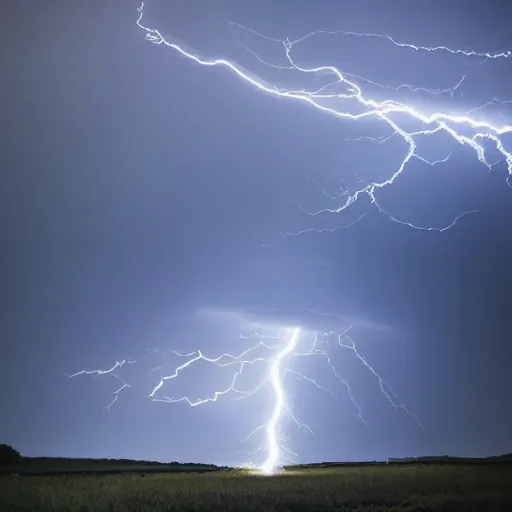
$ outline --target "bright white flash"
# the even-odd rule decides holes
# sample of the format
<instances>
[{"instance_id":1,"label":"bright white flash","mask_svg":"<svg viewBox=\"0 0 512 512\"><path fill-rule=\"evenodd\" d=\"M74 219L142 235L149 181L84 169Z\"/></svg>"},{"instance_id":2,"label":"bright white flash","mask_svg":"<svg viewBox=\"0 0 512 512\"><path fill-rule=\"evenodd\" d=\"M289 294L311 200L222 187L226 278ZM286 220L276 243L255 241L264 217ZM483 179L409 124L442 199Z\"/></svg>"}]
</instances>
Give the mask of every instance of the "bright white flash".
<instances>
[{"instance_id":1,"label":"bright white flash","mask_svg":"<svg viewBox=\"0 0 512 512\"><path fill-rule=\"evenodd\" d=\"M285 404L285 399L284 392L281 380L281 363L284 358L295 350L300 332L300 328L295 328L291 334L290 337L282 351L279 352L272 363L270 371L270 378L275 394L276 399L272 414L266 427L268 456L261 468L265 474L273 474L279 460L279 444L276 435L276 429Z\"/></svg>"}]
</instances>

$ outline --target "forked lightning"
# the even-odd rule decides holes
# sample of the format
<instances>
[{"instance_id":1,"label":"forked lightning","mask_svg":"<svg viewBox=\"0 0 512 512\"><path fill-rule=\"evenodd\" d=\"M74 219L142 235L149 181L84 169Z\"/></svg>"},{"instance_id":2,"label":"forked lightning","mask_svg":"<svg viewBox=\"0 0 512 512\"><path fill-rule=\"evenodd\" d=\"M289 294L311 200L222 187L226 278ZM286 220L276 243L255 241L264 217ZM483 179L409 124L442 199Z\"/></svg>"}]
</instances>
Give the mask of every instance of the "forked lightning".
<instances>
[{"instance_id":1,"label":"forked lightning","mask_svg":"<svg viewBox=\"0 0 512 512\"><path fill-rule=\"evenodd\" d=\"M453 88L432 90L405 84L393 87L344 72L334 66L327 65L310 67L298 63L293 55L294 46L322 34L374 38L379 38L406 51L445 53L454 57L477 58L483 63L512 57L511 50L492 53L440 46L430 47L399 41L389 35L341 31L329 32L323 31L313 32L295 40L269 38L252 29L232 22L232 26L279 45L287 64L278 65L267 62L251 49L243 45L261 64L303 75L313 75L326 81L323 85L313 90L276 87L248 72L229 59L209 59L187 50L162 34L158 29L147 27L143 21L144 7L142 3L136 24L151 43L167 47L198 66L224 68L255 89L273 96L302 103L312 108L319 114L333 116L344 122L359 122L372 119L386 127L389 132L382 138L366 137L376 142L384 143L392 137L399 137L405 145L405 156L391 173L381 180L364 183L356 190L329 197L342 200L336 208L324 208L307 214L338 213L345 211L363 195L368 196L379 212L396 222L418 229L443 231L455 225L458 220L469 212L464 212L443 228L422 227L400 220L386 212L379 204L377 197L379 190L392 185L413 159L432 166L449 160L450 154L443 160L432 161L418 151L417 139L443 134L457 144L469 148L483 165L490 169L498 162L490 162L483 143L490 143L508 170L507 183L512 186L512 154L506 136L512 134L512 126L506 123L498 124L485 119L484 110L491 104L511 102L494 100L457 115L442 111L427 111L391 98L378 101L367 92L368 86L377 86L382 91L407 89L411 93L427 93L434 96L458 90L467 78L463 76ZM333 336L337 341L337 345L351 352L377 380L384 396L395 409L402 409L415 419L424 431L423 425L404 405L398 403L392 390L358 350L347 329L341 332L309 333L298 327L291 327L275 336L254 335L255 342L237 355L228 353L212 357L198 351L186 354L170 351L174 355L187 360L170 373L161 377L149 394L150 400L170 403L183 402L193 407L216 402L228 394L237 399L250 397L267 387L272 390L274 399L268 420L252 431L248 438L261 434L264 438L258 451L263 451L266 457L257 465L264 474L273 474L286 459L288 437L283 426L287 417L301 430L310 428L295 417L288 404L284 382L287 375L292 375L308 382L321 390L331 392L311 377L294 369L292 363L299 358L321 358L345 387L360 419L364 422L361 405L356 401L349 383L338 375L326 349L320 348L320 338L328 345ZM200 361L224 368L232 368L233 374L230 384L204 398L185 396L170 396L163 391L183 372L194 367ZM120 380L122 386L114 392L114 398L108 409L118 398L119 393L130 385L113 373L132 360L124 360L107 370L80 371L68 377L111 375ZM261 367L260 381L248 389L241 388L240 379L248 365ZM413 120L421 129L410 131L404 127ZM155 374L162 366L149 371Z\"/></svg>"}]
</instances>

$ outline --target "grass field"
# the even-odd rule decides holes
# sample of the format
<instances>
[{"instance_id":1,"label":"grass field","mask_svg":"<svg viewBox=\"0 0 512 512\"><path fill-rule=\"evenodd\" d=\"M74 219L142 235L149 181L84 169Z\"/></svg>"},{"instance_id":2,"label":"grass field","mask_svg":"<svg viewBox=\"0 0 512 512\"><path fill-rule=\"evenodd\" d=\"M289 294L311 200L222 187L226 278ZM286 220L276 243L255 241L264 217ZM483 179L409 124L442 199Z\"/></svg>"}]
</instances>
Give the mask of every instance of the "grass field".
<instances>
[{"instance_id":1,"label":"grass field","mask_svg":"<svg viewBox=\"0 0 512 512\"><path fill-rule=\"evenodd\" d=\"M6 476L0 478L0 511L96 511L220 511L225 512L266 511L322 512L339 511L385 511L392 510L405 512L422 511L473 511L477 512L512 511L512 466L393 466L385 467L332 468L289 470L278 476L265 477L240 470L198 474L170 474L82 475L26 477Z\"/></svg>"}]
</instances>

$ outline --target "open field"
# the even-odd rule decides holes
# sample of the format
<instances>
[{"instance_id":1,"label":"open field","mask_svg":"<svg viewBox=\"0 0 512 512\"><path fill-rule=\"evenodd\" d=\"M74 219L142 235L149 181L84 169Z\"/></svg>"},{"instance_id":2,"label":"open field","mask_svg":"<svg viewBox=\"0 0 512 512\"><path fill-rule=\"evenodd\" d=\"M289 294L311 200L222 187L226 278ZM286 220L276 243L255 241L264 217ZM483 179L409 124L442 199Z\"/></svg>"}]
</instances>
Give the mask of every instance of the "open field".
<instances>
[{"instance_id":1,"label":"open field","mask_svg":"<svg viewBox=\"0 0 512 512\"><path fill-rule=\"evenodd\" d=\"M217 471L225 469L211 464L183 463L162 463L158 462L111 459L83 459L43 457L39 458L22 458L18 465L0 467L0 476L16 474L22 476L90 475L156 473L175 473L190 472L199 473Z\"/></svg>"},{"instance_id":2,"label":"open field","mask_svg":"<svg viewBox=\"0 0 512 512\"><path fill-rule=\"evenodd\" d=\"M265 477L238 470L206 473L154 474L38 476L39 477L8 476L0 477L0 510L7 511L144 511L219 511L225 512L266 511L320 512L341 511L375 512L392 510L401 512L426 511L512 511L512 465L410 466L390 466L305 469L291 469L278 476Z\"/></svg>"}]
</instances>

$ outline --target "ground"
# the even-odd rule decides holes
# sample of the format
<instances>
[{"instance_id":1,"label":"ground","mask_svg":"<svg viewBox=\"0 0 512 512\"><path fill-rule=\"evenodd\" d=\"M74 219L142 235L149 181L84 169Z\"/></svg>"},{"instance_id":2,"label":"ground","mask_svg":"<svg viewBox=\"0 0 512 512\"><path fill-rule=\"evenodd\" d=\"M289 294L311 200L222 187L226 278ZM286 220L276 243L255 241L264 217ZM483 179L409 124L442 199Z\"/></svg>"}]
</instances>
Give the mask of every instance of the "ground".
<instances>
[{"instance_id":1,"label":"ground","mask_svg":"<svg viewBox=\"0 0 512 512\"><path fill-rule=\"evenodd\" d=\"M142 473L51 476L4 476L0 478L0 511L107 511L111 512L146 511L220 511L225 512L266 511L322 512L337 511L379 512L392 510L401 512L426 511L512 511L512 466L439 466L435 465L391 466L376 467L330 468L286 470L281 476L265 477L240 470L199 473L172 474Z\"/></svg>"}]
</instances>

